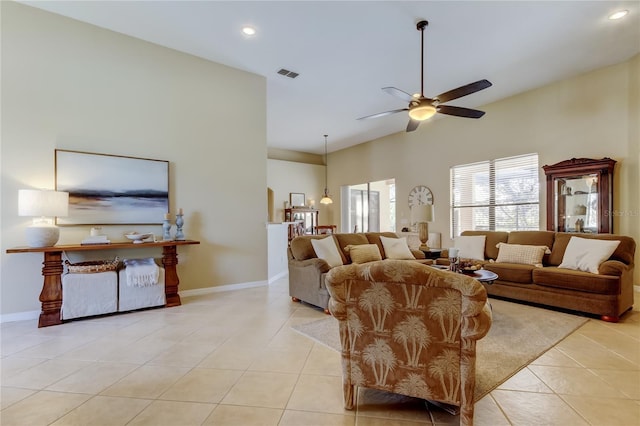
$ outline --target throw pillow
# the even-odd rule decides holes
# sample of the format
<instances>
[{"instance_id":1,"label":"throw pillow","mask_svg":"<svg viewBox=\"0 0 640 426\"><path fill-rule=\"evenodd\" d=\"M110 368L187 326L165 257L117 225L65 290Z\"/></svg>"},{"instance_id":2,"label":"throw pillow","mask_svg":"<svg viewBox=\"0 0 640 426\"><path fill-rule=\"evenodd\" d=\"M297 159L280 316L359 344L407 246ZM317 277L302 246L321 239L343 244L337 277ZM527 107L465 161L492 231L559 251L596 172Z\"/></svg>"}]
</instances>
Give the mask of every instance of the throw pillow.
<instances>
[{"instance_id":1,"label":"throw pillow","mask_svg":"<svg viewBox=\"0 0 640 426\"><path fill-rule=\"evenodd\" d=\"M345 250L349 252L352 263L356 264L360 264L375 261L382 260L381 254L379 249L376 244L363 244L361 245L349 245L345 247Z\"/></svg>"},{"instance_id":2,"label":"throw pillow","mask_svg":"<svg viewBox=\"0 0 640 426\"><path fill-rule=\"evenodd\" d=\"M415 258L411 252L408 246L406 238L391 238L380 236L381 241L385 252L386 259L407 260L414 260Z\"/></svg>"},{"instance_id":3,"label":"throw pillow","mask_svg":"<svg viewBox=\"0 0 640 426\"><path fill-rule=\"evenodd\" d=\"M499 250L495 263L508 263L533 265L537 267L542 267L542 261L544 254L550 253L549 248L545 246L525 245L516 244L498 243L496 246Z\"/></svg>"},{"instance_id":4,"label":"throw pillow","mask_svg":"<svg viewBox=\"0 0 640 426\"><path fill-rule=\"evenodd\" d=\"M320 239L312 239L311 242L312 245L317 257L326 261L329 266L332 267L343 265L343 262L337 247L335 243L332 235L328 236L328 237Z\"/></svg>"},{"instance_id":5,"label":"throw pillow","mask_svg":"<svg viewBox=\"0 0 640 426\"><path fill-rule=\"evenodd\" d=\"M594 273L598 274L599 265L610 257L621 242L617 240L600 240L583 238L572 236L567 246L561 263L558 268L570 269Z\"/></svg>"},{"instance_id":6,"label":"throw pillow","mask_svg":"<svg viewBox=\"0 0 640 426\"><path fill-rule=\"evenodd\" d=\"M458 249L458 257L463 259L484 260L485 258L484 253L486 236L481 235L479 236L459 236L454 238L454 247Z\"/></svg>"}]
</instances>

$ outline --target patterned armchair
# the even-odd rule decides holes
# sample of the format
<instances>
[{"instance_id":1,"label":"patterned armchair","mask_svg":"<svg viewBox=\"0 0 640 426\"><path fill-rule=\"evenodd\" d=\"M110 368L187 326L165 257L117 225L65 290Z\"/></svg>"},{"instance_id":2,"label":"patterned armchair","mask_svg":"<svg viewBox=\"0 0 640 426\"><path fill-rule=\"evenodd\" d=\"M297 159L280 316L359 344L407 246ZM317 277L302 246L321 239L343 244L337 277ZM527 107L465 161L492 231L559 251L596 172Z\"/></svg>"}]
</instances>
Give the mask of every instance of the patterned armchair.
<instances>
[{"instance_id":1,"label":"patterned armchair","mask_svg":"<svg viewBox=\"0 0 640 426\"><path fill-rule=\"evenodd\" d=\"M343 385L345 409L354 409L357 385L458 406L461 411L460 421L461 425L472 425L474 402L476 342L488 333L491 323L491 311L486 302L486 291L478 281L466 276L436 269L419 263L399 260L385 260L363 264L356 264L332 268L327 276L326 283L330 295L329 310L338 319L342 349Z\"/></svg>"}]
</instances>

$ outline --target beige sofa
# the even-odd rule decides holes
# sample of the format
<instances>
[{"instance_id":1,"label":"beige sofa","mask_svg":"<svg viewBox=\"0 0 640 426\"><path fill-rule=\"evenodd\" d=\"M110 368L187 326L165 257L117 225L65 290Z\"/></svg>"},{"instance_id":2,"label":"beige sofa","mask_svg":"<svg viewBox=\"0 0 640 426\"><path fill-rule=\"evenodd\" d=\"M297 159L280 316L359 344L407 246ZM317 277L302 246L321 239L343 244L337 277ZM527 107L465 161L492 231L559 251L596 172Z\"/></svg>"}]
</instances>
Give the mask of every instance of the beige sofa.
<instances>
[{"instance_id":1,"label":"beige sofa","mask_svg":"<svg viewBox=\"0 0 640 426\"><path fill-rule=\"evenodd\" d=\"M549 231L519 231L509 232L487 231L464 231L462 236L486 235L483 267L498 274L498 278L492 285L484 284L489 296L496 296L596 315L607 321L616 322L623 313L631 309L634 301L633 287L634 258L636 243L631 237L607 234L564 233ZM607 261L600 264L598 274L557 267L562 263L568 244L572 236L591 239L608 240L616 240L621 242ZM542 267L522 264L495 262L499 254L498 243L545 246L550 247L550 253L545 255L542 260ZM437 263L449 263L443 257ZM448 256L445 251L442 256Z\"/></svg>"},{"instance_id":2,"label":"beige sofa","mask_svg":"<svg viewBox=\"0 0 640 426\"><path fill-rule=\"evenodd\" d=\"M399 260L386 260L335 267L327 274L327 287L331 295L329 307L331 312L339 322L343 376L344 407L352 410L356 402L357 387L370 388L460 406L460 425L473 425L476 352L476 342L486 335L492 324L491 312L486 302L486 291L478 281L466 276L438 270L415 262Z\"/></svg>"},{"instance_id":3,"label":"beige sofa","mask_svg":"<svg viewBox=\"0 0 640 426\"><path fill-rule=\"evenodd\" d=\"M325 260L318 258L311 243L312 239L333 238L342 259L343 264L351 264L351 257L345 248L350 245L376 244L383 260L386 256L380 237L399 238L394 232L371 232L369 233L338 233L330 235L310 235L298 236L292 240L288 250L289 293L293 300L307 303L327 310L329 297L325 283L325 275L331 269ZM429 264L432 260L425 260L424 253L418 250L410 250L415 259Z\"/></svg>"}]
</instances>

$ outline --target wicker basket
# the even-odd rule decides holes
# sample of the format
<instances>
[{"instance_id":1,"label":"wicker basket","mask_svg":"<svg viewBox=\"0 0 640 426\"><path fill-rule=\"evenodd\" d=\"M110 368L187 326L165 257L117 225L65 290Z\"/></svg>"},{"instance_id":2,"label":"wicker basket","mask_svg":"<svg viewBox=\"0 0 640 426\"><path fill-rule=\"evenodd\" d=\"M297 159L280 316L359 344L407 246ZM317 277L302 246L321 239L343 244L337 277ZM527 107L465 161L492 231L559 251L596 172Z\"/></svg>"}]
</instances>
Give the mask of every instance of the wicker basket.
<instances>
[{"instance_id":1,"label":"wicker basket","mask_svg":"<svg viewBox=\"0 0 640 426\"><path fill-rule=\"evenodd\" d=\"M112 271L116 271L120 263L120 259L116 256L113 260L107 260L89 261L74 263L69 262L69 260L65 261L69 273L96 273Z\"/></svg>"}]
</instances>

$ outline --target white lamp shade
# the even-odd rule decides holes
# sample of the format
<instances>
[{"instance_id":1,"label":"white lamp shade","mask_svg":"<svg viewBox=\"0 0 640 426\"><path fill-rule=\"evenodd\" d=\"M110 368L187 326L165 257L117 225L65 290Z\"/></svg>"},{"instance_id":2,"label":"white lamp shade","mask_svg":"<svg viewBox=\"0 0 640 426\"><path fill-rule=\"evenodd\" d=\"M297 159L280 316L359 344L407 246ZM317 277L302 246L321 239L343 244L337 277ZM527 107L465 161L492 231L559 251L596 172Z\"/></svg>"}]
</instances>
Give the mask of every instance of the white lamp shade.
<instances>
[{"instance_id":1,"label":"white lamp shade","mask_svg":"<svg viewBox=\"0 0 640 426\"><path fill-rule=\"evenodd\" d=\"M433 219L433 206L430 204L419 204L421 205L412 206L411 211L411 217L412 223L422 223L431 222Z\"/></svg>"},{"instance_id":2,"label":"white lamp shade","mask_svg":"<svg viewBox=\"0 0 640 426\"><path fill-rule=\"evenodd\" d=\"M69 193L65 192L50 190L38 190L24 189L19 191L18 210L19 216L41 217L68 216L68 207Z\"/></svg>"}]
</instances>

